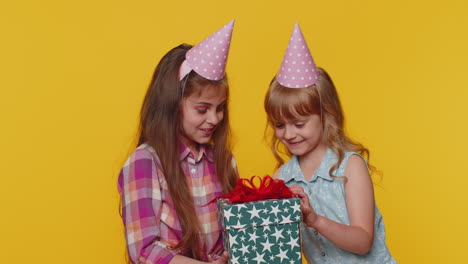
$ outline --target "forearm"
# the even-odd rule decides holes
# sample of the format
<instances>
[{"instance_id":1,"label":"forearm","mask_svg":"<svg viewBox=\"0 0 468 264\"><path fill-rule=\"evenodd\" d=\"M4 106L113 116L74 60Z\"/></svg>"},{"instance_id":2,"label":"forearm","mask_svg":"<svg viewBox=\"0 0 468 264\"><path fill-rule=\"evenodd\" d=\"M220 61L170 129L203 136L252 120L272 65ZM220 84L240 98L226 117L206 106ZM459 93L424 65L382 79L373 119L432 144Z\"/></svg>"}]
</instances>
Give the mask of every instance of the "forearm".
<instances>
[{"instance_id":1,"label":"forearm","mask_svg":"<svg viewBox=\"0 0 468 264\"><path fill-rule=\"evenodd\" d=\"M180 255L176 255L170 262L170 264L200 264L204 263L206 264L207 262L200 261L193 259Z\"/></svg>"},{"instance_id":2,"label":"forearm","mask_svg":"<svg viewBox=\"0 0 468 264\"><path fill-rule=\"evenodd\" d=\"M371 248L373 241L373 237L366 231L362 228L358 226L352 226L339 223L325 217L318 215L313 227L322 235L338 247L342 249L353 253L362 255L367 253Z\"/></svg>"}]
</instances>

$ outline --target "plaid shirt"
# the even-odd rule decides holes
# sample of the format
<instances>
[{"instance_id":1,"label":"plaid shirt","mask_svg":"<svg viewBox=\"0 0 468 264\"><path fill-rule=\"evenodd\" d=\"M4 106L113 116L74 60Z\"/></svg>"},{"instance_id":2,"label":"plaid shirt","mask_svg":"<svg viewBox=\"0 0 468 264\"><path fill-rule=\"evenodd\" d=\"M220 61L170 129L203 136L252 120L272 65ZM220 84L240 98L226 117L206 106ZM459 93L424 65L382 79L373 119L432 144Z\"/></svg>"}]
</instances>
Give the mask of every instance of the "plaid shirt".
<instances>
[{"instance_id":1,"label":"plaid shirt","mask_svg":"<svg viewBox=\"0 0 468 264\"><path fill-rule=\"evenodd\" d=\"M176 254L182 254L168 248L176 246L183 236L179 220L164 177L158 156L152 147L146 144L141 144L129 158L119 174L118 185L122 200L122 216L125 227L125 232L129 256L134 263L157 264L168 264ZM209 254L217 254L223 251L222 243L221 227L217 220L216 209L216 203L207 204L213 199L222 195L222 186L215 174L212 153L202 146L196 159L191 151L181 143L180 150L180 156L181 164L194 200L195 210L201 224L201 232L200 236L202 256L206 262Z\"/></svg>"}]
</instances>

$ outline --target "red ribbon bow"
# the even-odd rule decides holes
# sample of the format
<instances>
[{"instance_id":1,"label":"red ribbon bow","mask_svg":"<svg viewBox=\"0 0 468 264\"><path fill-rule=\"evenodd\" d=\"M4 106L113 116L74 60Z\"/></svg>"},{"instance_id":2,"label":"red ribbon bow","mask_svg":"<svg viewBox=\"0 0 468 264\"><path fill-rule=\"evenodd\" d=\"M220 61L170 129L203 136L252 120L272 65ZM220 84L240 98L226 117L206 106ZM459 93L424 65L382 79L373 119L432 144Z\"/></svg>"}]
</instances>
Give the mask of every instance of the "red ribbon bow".
<instances>
[{"instance_id":1,"label":"red ribbon bow","mask_svg":"<svg viewBox=\"0 0 468 264\"><path fill-rule=\"evenodd\" d=\"M228 194L222 195L216 199L224 198L228 198L232 203L243 203L247 202L263 200L272 199L277 199L292 198L293 194L285 184L283 180L275 179L267 175L262 178L258 176L252 176L250 180L248 179L238 179L236 185L232 191ZM258 179L260 183L258 187L254 183L255 179Z\"/></svg>"}]
</instances>

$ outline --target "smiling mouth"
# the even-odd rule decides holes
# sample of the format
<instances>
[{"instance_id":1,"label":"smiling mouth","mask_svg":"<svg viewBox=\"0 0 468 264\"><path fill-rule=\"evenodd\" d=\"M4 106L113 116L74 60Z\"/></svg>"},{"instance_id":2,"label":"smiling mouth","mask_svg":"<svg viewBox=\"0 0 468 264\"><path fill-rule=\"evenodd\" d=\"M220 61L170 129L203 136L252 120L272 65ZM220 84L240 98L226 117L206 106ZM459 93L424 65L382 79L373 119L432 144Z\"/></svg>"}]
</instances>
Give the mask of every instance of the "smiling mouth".
<instances>
[{"instance_id":1,"label":"smiling mouth","mask_svg":"<svg viewBox=\"0 0 468 264\"><path fill-rule=\"evenodd\" d=\"M292 146L295 146L303 142L303 140L302 141L292 142L287 143Z\"/></svg>"},{"instance_id":2,"label":"smiling mouth","mask_svg":"<svg viewBox=\"0 0 468 264\"><path fill-rule=\"evenodd\" d=\"M201 130L203 134L208 135L209 135L213 132L215 128L213 127L214 128L206 129L199 129Z\"/></svg>"}]
</instances>

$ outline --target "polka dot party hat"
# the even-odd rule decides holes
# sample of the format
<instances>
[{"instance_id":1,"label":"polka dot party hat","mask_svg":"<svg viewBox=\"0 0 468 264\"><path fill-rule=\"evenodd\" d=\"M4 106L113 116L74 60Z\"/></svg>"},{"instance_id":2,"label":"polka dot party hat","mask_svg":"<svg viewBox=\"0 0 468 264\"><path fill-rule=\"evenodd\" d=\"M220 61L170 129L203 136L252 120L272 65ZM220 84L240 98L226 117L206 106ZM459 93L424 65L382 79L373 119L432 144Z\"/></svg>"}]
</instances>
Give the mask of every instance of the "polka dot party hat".
<instances>
[{"instance_id":1,"label":"polka dot party hat","mask_svg":"<svg viewBox=\"0 0 468 264\"><path fill-rule=\"evenodd\" d=\"M296 23L285 54L283 60L280 70L275 79L283 86L290 88L304 88L312 85L316 83L318 79L318 72L304 37L298 24Z\"/></svg>"},{"instance_id":2,"label":"polka dot party hat","mask_svg":"<svg viewBox=\"0 0 468 264\"><path fill-rule=\"evenodd\" d=\"M192 70L207 79L212 80L221 80L224 76L225 70L234 23L234 19L216 32L197 45L193 47L186 53L186 57L179 70L179 80L181 80Z\"/></svg>"}]
</instances>

